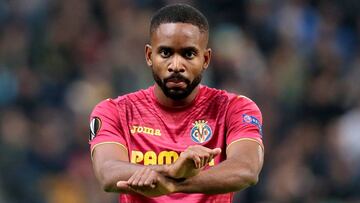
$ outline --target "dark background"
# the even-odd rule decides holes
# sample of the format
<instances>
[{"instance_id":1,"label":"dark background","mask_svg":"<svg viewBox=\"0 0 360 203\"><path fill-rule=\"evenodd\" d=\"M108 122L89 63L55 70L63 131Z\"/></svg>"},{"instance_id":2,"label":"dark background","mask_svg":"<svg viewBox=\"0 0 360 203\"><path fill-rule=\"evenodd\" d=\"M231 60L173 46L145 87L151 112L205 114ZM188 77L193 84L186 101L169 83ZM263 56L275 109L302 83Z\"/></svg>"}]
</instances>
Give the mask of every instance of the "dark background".
<instances>
[{"instance_id":1,"label":"dark background","mask_svg":"<svg viewBox=\"0 0 360 203\"><path fill-rule=\"evenodd\" d=\"M261 108L264 119L265 164L258 185L237 194L235 202L258 203L351 203L360 202L360 107L360 56L359 47L360 26L359 1L353 0L339 1L283 0L251 0L245 1L210 0L206 1L184 1L198 8L207 16L211 26L210 46L213 50L212 62L204 78L204 83L210 86L245 95L253 99ZM117 195L102 192L92 173L88 142L89 130L88 116L95 104L106 98L128 93L153 84L151 73L144 60L144 45L148 40L149 20L154 11L164 5L180 1L136 0L0 0L0 203L85 203L117 202Z\"/></svg>"}]
</instances>

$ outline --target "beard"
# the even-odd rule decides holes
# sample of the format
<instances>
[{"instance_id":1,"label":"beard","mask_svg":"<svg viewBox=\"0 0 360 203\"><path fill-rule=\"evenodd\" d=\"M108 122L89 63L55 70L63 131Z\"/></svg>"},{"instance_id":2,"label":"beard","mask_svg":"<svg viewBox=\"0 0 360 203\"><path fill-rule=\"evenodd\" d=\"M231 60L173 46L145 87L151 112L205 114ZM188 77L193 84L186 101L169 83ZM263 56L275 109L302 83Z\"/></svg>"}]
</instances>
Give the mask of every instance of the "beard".
<instances>
[{"instance_id":1,"label":"beard","mask_svg":"<svg viewBox=\"0 0 360 203\"><path fill-rule=\"evenodd\" d=\"M197 85L199 85L202 79L202 74L200 74L191 81L179 73L174 73L168 77L163 80L161 80L159 76L153 71L153 77L155 81L159 86L162 90L166 97L170 98L174 100L180 100L184 99L191 94L194 89L195 89ZM169 80L175 80L183 82L186 84L186 88L180 88L176 87L172 88L168 88L166 85Z\"/></svg>"}]
</instances>

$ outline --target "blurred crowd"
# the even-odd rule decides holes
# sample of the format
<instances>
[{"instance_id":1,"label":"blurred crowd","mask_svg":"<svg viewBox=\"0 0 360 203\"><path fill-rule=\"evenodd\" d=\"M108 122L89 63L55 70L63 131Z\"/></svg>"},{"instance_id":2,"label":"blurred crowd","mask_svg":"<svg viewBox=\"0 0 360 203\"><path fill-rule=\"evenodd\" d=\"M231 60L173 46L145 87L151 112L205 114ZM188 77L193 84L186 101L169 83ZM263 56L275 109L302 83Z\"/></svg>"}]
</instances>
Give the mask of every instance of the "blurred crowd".
<instances>
[{"instance_id":1,"label":"blurred crowd","mask_svg":"<svg viewBox=\"0 0 360 203\"><path fill-rule=\"evenodd\" d=\"M262 110L264 122L265 163L258 185L238 193L233 202L262 203L349 203L360 202L360 108L360 13L360 2L355 0L249 0L233 1L227 0L189 1L155 0L0 0L0 203L84 203L117 202L117 195L103 193L93 174L88 144L89 128L89 115L95 104L108 97L114 97L143 88L153 84L152 75L144 60L144 46L148 39L149 20L153 12L164 5L177 2L189 3L202 11L208 18L210 25L210 46L213 50L212 62L203 80L204 84L248 96L254 100Z\"/></svg>"}]
</instances>

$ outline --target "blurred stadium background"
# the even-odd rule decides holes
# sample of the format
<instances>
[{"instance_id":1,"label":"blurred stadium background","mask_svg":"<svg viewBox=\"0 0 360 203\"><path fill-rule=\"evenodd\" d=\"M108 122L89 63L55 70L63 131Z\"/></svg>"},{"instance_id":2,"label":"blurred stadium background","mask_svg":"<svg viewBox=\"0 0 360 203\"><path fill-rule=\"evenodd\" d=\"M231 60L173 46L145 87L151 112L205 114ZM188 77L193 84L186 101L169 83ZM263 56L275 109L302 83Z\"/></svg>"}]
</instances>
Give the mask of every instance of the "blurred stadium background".
<instances>
[{"instance_id":1,"label":"blurred stadium background","mask_svg":"<svg viewBox=\"0 0 360 203\"><path fill-rule=\"evenodd\" d=\"M246 95L258 103L263 112L266 153L265 165L257 186L237 194L234 202L263 203L360 203L360 51L360 2L355 0L244 0L240 1L220 0L184 1L197 7L207 16L211 26L211 40L210 45L213 49L213 59L204 81L208 85ZM88 116L94 105L104 98L118 96L153 84L150 72L145 63L143 48L148 39L148 25L151 14L163 5L180 1L162 0L0 0L0 203L84 203L117 202L117 194L103 194L93 176L88 147Z\"/></svg>"}]
</instances>

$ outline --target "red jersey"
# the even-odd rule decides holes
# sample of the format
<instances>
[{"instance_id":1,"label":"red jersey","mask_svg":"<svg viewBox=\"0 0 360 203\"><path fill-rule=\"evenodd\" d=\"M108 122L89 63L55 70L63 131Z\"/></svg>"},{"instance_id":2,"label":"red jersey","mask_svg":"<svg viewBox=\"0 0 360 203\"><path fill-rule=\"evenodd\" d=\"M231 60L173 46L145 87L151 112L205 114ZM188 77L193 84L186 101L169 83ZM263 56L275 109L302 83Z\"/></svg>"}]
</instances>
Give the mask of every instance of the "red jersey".
<instances>
[{"instance_id":1,"label":"red jersey","mask_svg":"<svg viewBox=\"0 0 360 203\"><path fill-rule=\"evenodd\" d=\"M222 149L222 153L209 163L205 170L221 162L226 159L226 148L235 142L245 139L253 140L262 146L262 134L261 130L262 122L261 112L254 102L243 96L238 96L234 94L200 85L200 91L192 103L184 108L176 109L163 106L157 101L153 91L155 86L116 98L104 100L95 107L90 118L92 135L90 139L91 153L97 145L108 143L115 143L126 149L131 163L144 165L171 164L179 157L180 153L192 145L202 145L212 149L217 147ZM178 202L231 202L234 193L210 195L197 193L193 194L176 193L154 198L148 198L140 195L120 194L119 200L123 203L132 202L165 202L169 203Z\"/></svg>"}]
</instances>

